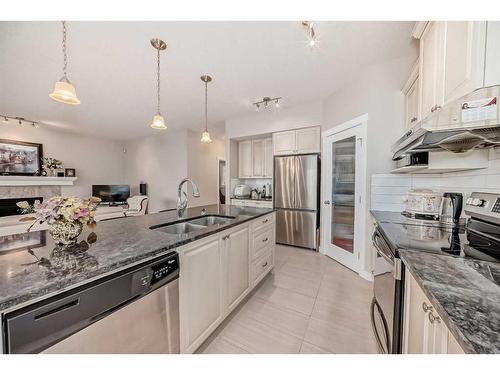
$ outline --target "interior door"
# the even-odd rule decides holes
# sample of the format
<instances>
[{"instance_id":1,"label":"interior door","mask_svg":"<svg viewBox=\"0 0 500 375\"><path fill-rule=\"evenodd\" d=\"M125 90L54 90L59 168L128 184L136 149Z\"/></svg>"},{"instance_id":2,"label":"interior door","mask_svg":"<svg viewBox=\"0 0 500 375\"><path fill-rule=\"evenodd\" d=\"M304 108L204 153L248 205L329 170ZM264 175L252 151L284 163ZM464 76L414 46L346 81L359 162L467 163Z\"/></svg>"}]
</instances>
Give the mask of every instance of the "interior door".
<instances>
[{"instance_id":1,"label":"interior door","mask_svg":"<svg viewBox=\"0 0 500 375\"><path fill-rule=\"evenodd\" d=\"M325 254L357 272L359 268L359 249L356 240L362 233L364 227L361 212L361 184L364 176L362 164L364 149L362 126L356 126L327 137L324 151L326 155L326 172L325 176L326 180L322 215L323 215L324 230L323 245Z\"/></svg>"}]
</instances>

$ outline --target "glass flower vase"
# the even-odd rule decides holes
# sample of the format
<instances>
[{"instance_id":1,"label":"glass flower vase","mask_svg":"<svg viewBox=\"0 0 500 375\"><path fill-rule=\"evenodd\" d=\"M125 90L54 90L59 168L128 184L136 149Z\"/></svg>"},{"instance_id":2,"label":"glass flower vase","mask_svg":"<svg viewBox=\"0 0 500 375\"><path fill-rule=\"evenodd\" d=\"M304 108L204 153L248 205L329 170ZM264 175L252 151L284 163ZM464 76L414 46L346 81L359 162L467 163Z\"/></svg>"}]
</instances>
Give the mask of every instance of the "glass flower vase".
<instances>
[{"instance_id":1,"label":"glass flower vase","mask_svg":"<svg viewBox=\"0 0 500 375\"><path fill-rule=\"evenodd\" d=\"M58 220L49 226L49 232L52 237L56 243L64 245L68 245L75 244L77 240L83 229L83 224L77 221L68 221Z\"/></svg>"}]
</instances>

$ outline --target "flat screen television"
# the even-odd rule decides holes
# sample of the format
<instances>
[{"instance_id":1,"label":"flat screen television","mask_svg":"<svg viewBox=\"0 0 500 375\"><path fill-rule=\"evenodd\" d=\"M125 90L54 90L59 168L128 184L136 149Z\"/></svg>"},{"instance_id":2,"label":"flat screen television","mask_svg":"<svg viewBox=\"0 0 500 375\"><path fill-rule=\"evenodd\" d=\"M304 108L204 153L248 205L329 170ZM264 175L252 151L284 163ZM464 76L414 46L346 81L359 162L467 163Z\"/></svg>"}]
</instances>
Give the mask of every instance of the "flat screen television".
<instances>
[{"instance_id":1,"label":"flat screen television","mask_svg":"<svg viewBox=\"0 0 500 375\"><path fill-rule=\"evenodd\" d=\"M102 203L121 203L125 202L130 196L130 185L92 185L92 196L97 197L101 199Z\"/></svg>"}]
</instances>

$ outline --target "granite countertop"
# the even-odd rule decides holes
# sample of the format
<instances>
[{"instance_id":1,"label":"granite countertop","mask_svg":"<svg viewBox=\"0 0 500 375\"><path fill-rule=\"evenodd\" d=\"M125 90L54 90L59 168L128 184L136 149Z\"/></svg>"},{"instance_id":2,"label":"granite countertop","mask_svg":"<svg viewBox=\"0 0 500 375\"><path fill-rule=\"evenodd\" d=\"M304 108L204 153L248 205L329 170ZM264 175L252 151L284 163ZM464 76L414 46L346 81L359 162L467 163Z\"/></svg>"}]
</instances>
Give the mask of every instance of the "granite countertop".
<instances>
[{"instance_id":1,"label":"granite countertop","mask_svg":"<svg viewBox=\"0 0 500 375\"><path fill-rule=\"evenodd\" d=\"M451 332L466 353L500 353L500 263L485 262L472 259L441 255L412 250L400 250L400 256L407 268L412 274Z\"/></svg>"},{"instance_id":2,"label":"granite countertop","mask_svg":"<svg viewBox=\"0 0 500 375\"><path fill-rule=\"evenodd\" d=\"M46 230L0 237L0 311L17 307L51 296L106 275L130 265L173 251L177 247L264 215L273 212L273 209L242 207L226 205L210 205L187 209L181 218L175 210L135 217L130 217L98 222L95 229L85 228L78 243L69 249L62 249L56 245ZM202 216L201 212L204 207L208 214L234 217L229 222L211 226L201 230L185 234L170 234L157 230L151 230L150 227Z\"/></svg>"}]
</instances>

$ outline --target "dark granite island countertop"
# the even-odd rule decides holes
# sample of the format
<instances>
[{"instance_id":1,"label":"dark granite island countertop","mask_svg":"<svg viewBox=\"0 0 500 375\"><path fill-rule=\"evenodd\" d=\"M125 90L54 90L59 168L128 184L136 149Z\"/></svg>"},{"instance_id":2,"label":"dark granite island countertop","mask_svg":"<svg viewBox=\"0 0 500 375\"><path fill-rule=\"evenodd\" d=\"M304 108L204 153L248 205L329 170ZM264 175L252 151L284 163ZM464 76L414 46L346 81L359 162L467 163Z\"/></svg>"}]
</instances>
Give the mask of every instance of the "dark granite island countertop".
<instances>
[{"instance_id":1,"label":"dark granite island countertop","mask_svg":"<svg viewBox=\"0 0 500 375\"><path fill-rule=\"evenodd\" d=\"M99 222L94 230L85 227L77 246L69 251L60 251L47 231L34 232L27 234L0 237L0 312L13 309L57 294L117 271L138 262L144 261L174 250L177 247L270 213L273 209L242 207L226 205L211 205L199 207L188 208L182 217L178 217L176 210L135 217L131 217ZM226 223L210 226L195 232L184 234L170 234L157 230L151 230L150 227L202 216L202 208L206 209L206 215L217 215L234 217Z\"/></svg>"},{"instance_id":2,"label":"dark granite island countertop","mask_svg":"<svg viewBox=\"0 0 500 375\"><path fill-rule=\"evenodd\" d=\"M405 265L422 289L462 348L467 353L500 353L500 263L494 263L451 256L447 256L412 250L400 250L400 255Z\"/></svg>"}]
</instances>

